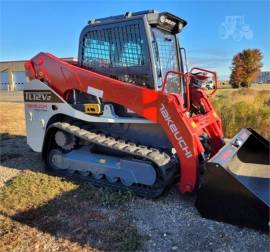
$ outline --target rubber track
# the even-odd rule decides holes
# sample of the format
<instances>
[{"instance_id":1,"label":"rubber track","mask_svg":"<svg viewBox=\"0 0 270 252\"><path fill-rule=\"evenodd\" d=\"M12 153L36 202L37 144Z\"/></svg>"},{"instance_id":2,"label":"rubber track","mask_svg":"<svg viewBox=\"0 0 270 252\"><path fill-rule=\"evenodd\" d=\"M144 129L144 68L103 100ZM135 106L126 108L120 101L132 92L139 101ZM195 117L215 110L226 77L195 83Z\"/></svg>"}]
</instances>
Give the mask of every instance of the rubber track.
<instances>
[{"instance_id":1,"label":"rubber track","mask_svg":"<svg viewBox=\"0 0 270 252\"><path fill-rule=\"evenodd\" d=\"M137 145L134 143L124 141L120 139L116 139L110 136L106 136L103 134L91 132L65 122L58 122L51 125L56 128L57 128L73 135L88 142L126 153L130 155L135 156L149 160L160 166L166 165L171 162L169 155L165 153L161 153L159 150L141 145ZM123 185L120 181L115 183L111 183L104 178L97 180L91 176L85 176L80 174L79 172L69 173L67 171L55 170L50 170L51 173L80 181L80 180L87 181L96 186L109 188L114 190L129 191L133 191L136 195L147 198L156 198L160 196L169 185L175 182L175 173L171 172L168 176L168 178L164 181L158 178L154 185L150 186L135 184L128 186Z\"/></svg>"},{"instance_id":2,"label":"rubber track","mask_svg":"<svg viewBox=\"0 0 270 252\"><path fill-rule=\"evenodd\" d=\"M52 126L71 134L90 143L96 144L101 146L125 153L134 156L150 160L159 166L163 166L169 163L171 160L170 156L167 153L161 152L159 150L142 145L136 145L135 143L127 142L121 139L116 139L110 136L107 136L101 133L96 133L82 129L78 127L65 122L56 122Z\"/></svg>"}]
</instances>

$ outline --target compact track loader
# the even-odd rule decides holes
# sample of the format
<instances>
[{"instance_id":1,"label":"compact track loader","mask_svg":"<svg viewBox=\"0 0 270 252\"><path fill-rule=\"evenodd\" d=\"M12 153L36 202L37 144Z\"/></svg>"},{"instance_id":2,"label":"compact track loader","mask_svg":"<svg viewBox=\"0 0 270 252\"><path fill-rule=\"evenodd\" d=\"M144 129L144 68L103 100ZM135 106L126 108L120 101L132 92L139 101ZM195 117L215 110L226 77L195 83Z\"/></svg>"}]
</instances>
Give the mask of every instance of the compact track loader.
<instances>
[{"instance_id":1,"label":"compact track loader","mask_svg":"<svg viewBox=\"0 0 270 252\"><path fill-rule=\"evenodd\" d=\"M223 138L222 124L209 99L217 89L218 85L217 73L199 68L187 69L185 50L180 47L177 35L188 22L167 12L143 11L123 15L91 20L80 34L78 62L67 62L47 53L40 53L25 64L27 76L30 80L24 92L27 132L27 142L34 151L41 152L48 170L59 175L89 181L97 186L108 187L118 190L129 190L143 197L154 198L159 196L171 185L178 182L180 193L198 191L196 205L202 216L231 223L268 230L269 212L269 142L251 129L243 129L225 146ZM214 85L213 91L206 91L205 87L210 80Z\"/></svg>"}]
</instances>

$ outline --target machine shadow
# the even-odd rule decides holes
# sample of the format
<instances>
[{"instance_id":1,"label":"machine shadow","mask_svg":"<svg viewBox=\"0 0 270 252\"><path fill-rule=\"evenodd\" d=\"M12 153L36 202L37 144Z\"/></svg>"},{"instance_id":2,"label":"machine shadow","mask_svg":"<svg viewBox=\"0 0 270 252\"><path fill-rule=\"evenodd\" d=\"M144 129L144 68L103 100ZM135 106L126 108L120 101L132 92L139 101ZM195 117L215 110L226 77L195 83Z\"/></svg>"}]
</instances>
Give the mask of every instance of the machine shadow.
<instances>
[{"instance_id":1,"label":"machine shadow","mask_svg":"<svg viewBox=\"0 0 270 252\"><path fill-rule=\"evenodd\" d=\"M25 136L19 135L14 135L7 133L0 133L0 163L3 167L8 168L19 170L28 170L37 171L41 172L44 171L44 164L41 157L41 154L33 151L27 144Z\"/></svg>"},{"instance_id":2,"label":"machine shadow","mask_svg":"<svg viewBox=\"0 0 270 252\"><path fill-rule=\"evenodd\" d=\"M20 139L26 138L25 136L21 135L13 135L9 133L0 133L0 143L2 144L6 143L7 140L11 140Z\"/></svg>"},{"instance_id":3,"label":"machine shadow","mask_svg":"<svg viewBox=\"0 0 270 252\"><path fill-rule=\"evenodd\" d=\"M82 246L86 246L107 251L125 250L129 250L130 246L136 248L139 240L139 236L133 223L127 213L124 205L112 205L108 206L104 205L104 197L102 197L100 190L84 183L80 183L78 188L72 191L66 192L43 205L37 208L33 208L24 212L17 213L11 217L14 220L52 235L60 239L67 239L70 241L78 243Z\"/></svg>"}]
</instances>

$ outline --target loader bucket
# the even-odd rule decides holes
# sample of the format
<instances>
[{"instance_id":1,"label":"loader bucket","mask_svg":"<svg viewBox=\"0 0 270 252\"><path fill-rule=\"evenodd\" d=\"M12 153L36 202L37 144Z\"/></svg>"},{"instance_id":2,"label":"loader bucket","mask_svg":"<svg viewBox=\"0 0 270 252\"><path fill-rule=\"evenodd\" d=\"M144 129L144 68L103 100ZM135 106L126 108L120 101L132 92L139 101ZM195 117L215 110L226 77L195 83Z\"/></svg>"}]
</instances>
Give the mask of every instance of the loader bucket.
<instances>
[{"instance_id":1,"label":"loader bucket","mask_svg":"<svg viewBox=\"0 0 270 252\"><path fill-rule=\"evenodd\" d=\"M249 129L243 129L214 156L206 163L205 172L202 183L198 191L196 202L195 204L202 217L206 218L261 230L265 231L269 231L269 216L270 194L270 172L269 149L269 142L253 130Z\"/></svg>"}]
</instances>

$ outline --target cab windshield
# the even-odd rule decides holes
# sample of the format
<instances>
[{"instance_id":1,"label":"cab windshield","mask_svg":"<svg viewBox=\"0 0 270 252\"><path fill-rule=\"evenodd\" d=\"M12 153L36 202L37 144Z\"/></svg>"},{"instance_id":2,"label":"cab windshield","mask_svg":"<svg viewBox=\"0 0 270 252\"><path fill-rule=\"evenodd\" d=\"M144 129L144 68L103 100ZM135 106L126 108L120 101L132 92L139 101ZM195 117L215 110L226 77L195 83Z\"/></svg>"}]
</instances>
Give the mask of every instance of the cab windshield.
<instances>
[{"instance_id":1,"label":"cab windshield","mask_svg":"<svg viewBox=\"0 0 270 252\"><path fill-rule=\"evenodd\" d=\"M176 39L176 36L167 31L156 28L152 28L153 42L153 46L155 58L155 62L158 80L159 89L162 85L162 81L164 78L167 71L171 70L180 71L178 56L178 47ZM181 81L179 75L172 74L168 76L166 87L166 91L169 92L182 93L182 88Z\"/></svg>"}]
</instances>

